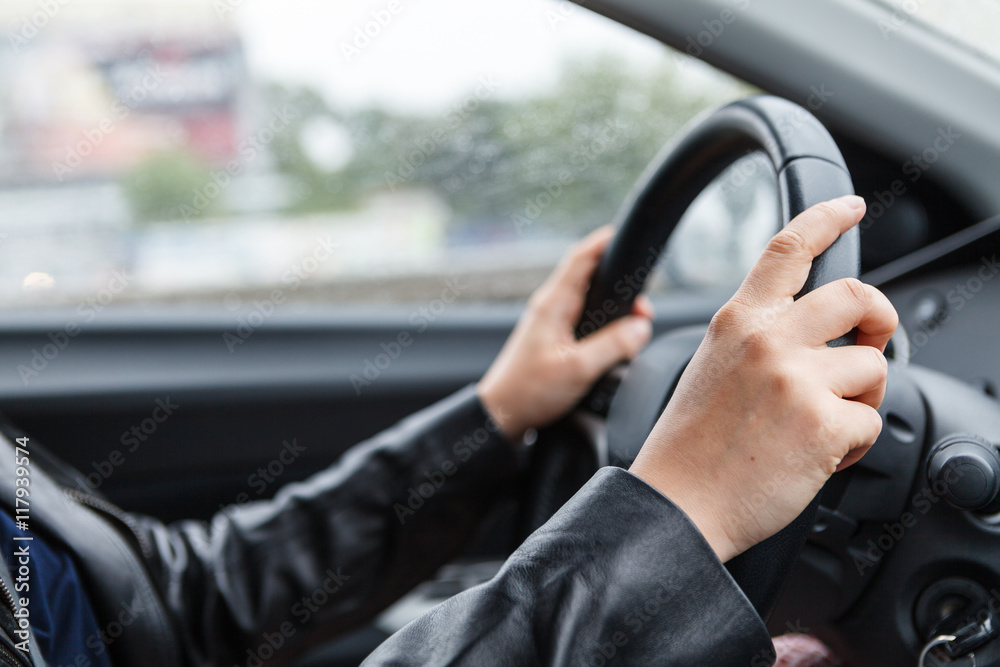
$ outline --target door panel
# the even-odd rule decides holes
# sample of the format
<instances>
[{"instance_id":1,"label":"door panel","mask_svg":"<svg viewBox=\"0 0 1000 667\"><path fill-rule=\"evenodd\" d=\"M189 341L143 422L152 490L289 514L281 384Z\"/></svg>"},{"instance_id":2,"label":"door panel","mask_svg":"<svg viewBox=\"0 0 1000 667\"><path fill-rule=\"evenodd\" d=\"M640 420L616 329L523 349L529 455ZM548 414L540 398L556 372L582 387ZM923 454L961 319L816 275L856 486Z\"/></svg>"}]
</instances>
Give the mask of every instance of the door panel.
<instances>
[{"instance_id":1,"label":"door panel","mask_svg":"<svg viewBox=\"0 0 1000 667\"><path fill-rule=\"evenodd\" d=\"M270 497L280 486L325 468L354 444L477 379L496 355L520 314L521 305L457 306L422 331L411 323L408 310L350 310L271 318L231 351L221 337L234 326L227 318L204 313L181 320L178 315L121 312L101 318L100 326L86 328L59 348L49 334L60 331L61 317L8 317L0 332L0 409L18 426L89 477L91 483L120 506L169 521L185 518L206 519L225 505ZM726 295L678 295L657 299L656 333L708 320ZM355 666L388 635L379 622L319 649L300 665ZM481 536L465 555L472 566L507 556L516 508L512 501L501 505L481 529ZM444 588L454 593L454 581L432 583L400 605L423 609ZM36 351L52 358L36 362L37 374L25 373Z\"/></svg>"},{"instance_id":2,"label":"door panel","mask_svg":"<svg viewBox=\"0 0 1000 667\"><path fill-rule=\"evenodd\" d=\"M167 520L208 517L223 504L271 496L280 485L301 478L334 462L347 448L480 377L497 353L520 312L520 305L458 306L423 329L410 323L410 309L350 310L270 319L231 351L222 334L236 330L229 318L206 314L180 322L177 315L119 312L101 319L100 326L85 328L58 350L50 334L60 331L60 317L10 319L0 333L0 409L22 428L89 477L92 483L123 507ZM662 297L656 329L660 331L707 319L723 299L691 296ZM275 463L286 444L291 443L292 464ZM35 351L52 358L31 365Z\"/></svg>"}]
</instances>

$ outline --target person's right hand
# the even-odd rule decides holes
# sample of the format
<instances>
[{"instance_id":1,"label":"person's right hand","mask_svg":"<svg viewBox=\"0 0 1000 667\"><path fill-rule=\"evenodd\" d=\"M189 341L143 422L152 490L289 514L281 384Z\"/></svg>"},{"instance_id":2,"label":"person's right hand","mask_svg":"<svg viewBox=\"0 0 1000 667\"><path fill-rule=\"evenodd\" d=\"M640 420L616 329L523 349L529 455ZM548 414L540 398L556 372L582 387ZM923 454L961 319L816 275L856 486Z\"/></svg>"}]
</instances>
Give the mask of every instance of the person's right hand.
<instances>
[{"instance_id":1,"label":"person's right hand","mask_svg":"<svg viewBox=\"0 0 1000 667\"><path fill-rule=\"evenodd\" d=\"M689 516L723 562L779 531L801 513L832 473L857 461L877 439L882 425L877 409L884 395L888 364L882 353L898 322L896 311L881 292L854 279L839 280L820 287L796 301L792 297L802 289L814 258L862 218L865 208L862 198L851 196L820 204L801 214L773 238L735 295L713 318L706 337L680 379L673 396L629 470L665 494ZM826 343L858 327L858 346L831 348Z\"/></svg>"}]
</instances>

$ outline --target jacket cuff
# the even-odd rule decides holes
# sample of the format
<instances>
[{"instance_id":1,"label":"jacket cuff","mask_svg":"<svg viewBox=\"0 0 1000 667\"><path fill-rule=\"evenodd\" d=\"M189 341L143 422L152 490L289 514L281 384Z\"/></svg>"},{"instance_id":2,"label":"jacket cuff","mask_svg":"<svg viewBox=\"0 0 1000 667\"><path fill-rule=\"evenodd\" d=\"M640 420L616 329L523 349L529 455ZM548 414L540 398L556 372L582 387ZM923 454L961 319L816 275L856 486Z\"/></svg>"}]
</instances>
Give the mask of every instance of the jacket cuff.
<instances>
[{"instance_id":1,"label":"jacket cuff","mask_svg":"<svg viewBox=\"0 0 1000 667\"><path fill-rule=\"evenodd\" d=\"M568 628L568 634L591 647L576 656L577 660L602 653L613 664L608 652L630 664L685 665L701 664L728 665L772 664L773 649L767 629L752 605L688 516L664 495L639 478L622 469L609 466L599 471L555 516L523 545L520 555L538 563L558 556L567 568L574 568L586 583L592 609L576 618L604 617L600 633L582 628L579 634Z\"/></svg>"},{"instance_id":2,"label":"jacket cuff","mask_svg":"<svg viewBox=\"0 0 1000 667\"><path fill-rule=\"evenodd\" d=\"M485 470L493 469L491 476L514 473L523 466L522 448L508 439L483 404L479 396L476 384L470 384L434 404L406 418L389 431L400 431L419 430L425 432L423 453L427 458L426 465L439 464L443 461L452 460L461 468L470 463ZM379 435L373 439L382 440Z\"/></svg>"}]
</instances>

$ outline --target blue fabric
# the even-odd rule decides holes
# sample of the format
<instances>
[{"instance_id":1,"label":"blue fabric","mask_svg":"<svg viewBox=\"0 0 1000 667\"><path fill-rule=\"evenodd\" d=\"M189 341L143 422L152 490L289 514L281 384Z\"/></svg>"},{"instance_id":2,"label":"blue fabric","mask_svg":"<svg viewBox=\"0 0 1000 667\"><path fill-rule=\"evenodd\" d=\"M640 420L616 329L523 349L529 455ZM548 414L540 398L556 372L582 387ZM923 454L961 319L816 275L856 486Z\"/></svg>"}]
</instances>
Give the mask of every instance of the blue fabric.
<instances>
[{"instance_id":1,"label":"blue fabric","mask_svg":"<svg viewBox=\"0 0 1000 667\"><path fill-rule=\"evenodd\" d=\"M51 547L40 538L29 531L21 531L6 510L0 510L0 542L3 546L3 555L16 586L18 563L13 553L22 545L28 545L30 556L30 590L28 594L31 626L42 654L50 667L111 667L95 616L73 562L67 552ZM15 537L32 536L32 541L14 541ZM24 597L25 593L20 591L15 597Z\"/></svg>"}]
</instances>

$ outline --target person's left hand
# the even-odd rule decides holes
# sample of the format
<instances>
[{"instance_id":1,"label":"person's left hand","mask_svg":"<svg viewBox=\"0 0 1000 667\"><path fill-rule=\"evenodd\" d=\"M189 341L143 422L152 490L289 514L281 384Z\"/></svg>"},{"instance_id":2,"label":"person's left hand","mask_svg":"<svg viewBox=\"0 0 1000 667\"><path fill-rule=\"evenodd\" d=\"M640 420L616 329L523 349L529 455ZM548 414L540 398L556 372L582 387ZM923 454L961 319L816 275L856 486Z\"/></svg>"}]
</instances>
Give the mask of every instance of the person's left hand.
<instances>
[{"instance_id":1,"label":"person's left hand","mask_svg":"<svg viewBox=\"0 0 1000 667\"><path fill-rule=\"evenodd\" d=\"M582 399L593 383L619 362L632 359L650 340L652 332L652 305L643 295L638 298L632 313L609 324L580 340L575 339L574 329L583 311L585 297L593 273L604 251L615 234L612 227L602 227L574 245L549 278L530 298L528 306L500 353L478 385L479 397L487 411L511 441L519 440L527 429L545 426L559 419Z\"/></svg>"}]
</instances>

